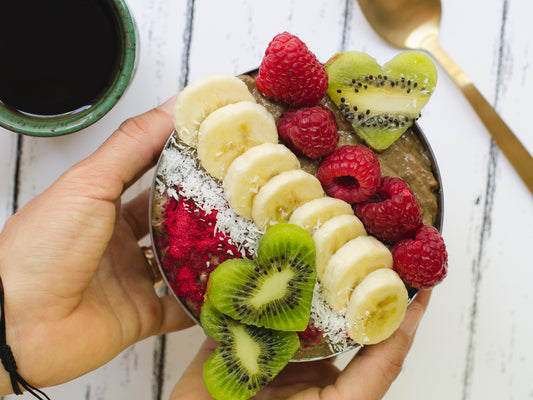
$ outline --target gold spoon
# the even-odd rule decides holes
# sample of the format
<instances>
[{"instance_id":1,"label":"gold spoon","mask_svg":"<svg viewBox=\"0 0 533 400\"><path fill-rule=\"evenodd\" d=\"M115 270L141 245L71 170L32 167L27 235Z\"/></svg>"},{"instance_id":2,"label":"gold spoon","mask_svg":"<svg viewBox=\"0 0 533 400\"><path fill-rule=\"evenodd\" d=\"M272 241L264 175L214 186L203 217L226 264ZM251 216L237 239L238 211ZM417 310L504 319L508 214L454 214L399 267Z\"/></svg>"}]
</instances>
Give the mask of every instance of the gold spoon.
<instances>
[{"instance_id":1,"label":"gold spoon","mask_svg":"<svg viewBox=\"0 0 533 400\"><path fill-rule=\"evenodd\" d=\"M449 75L463 93L482 121L495 142L506 156L533 195L533 158L505 123L477 89L471 80L445 52L440 45L438 39L441 11L441 5L440 0L358 0L359 5L366 18L375 31L386 41L395 47L409 49L423 50L431 54Z\"/></svg>"}]
</instances>

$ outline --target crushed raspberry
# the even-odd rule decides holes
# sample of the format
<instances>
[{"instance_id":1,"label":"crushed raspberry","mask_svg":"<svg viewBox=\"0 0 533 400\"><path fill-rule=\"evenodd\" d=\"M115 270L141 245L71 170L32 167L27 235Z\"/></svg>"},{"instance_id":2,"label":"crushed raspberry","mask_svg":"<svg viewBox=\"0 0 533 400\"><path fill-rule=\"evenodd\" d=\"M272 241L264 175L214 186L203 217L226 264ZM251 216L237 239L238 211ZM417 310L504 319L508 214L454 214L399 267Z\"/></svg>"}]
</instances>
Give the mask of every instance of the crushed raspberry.
<instances>
[{"instance_id":1,"label":"crushed raspberry","mask_svg":"<svg viewBox=\"0 0 533 400\"><path fill-rule=\"evenodd\" d=\"M283 115L278 124L278 131L281 138L294 150L312 159L316 159L329 154L335 150L337 146L339 138L337 130L337 124L333 112L323 105L294 109L288 109Z\"/></svg>"},{"instance_id":2,"label":"crushed raspberry","mask_svg":"<svg viewBox=\"0 0 533 400\"><path fill-rule=\"evenodd\" d=\"M423 226L417 231L414 239L405 239L397 243L392 249L394 264L394 268L405 283L417 289L429 289L442 281L447 274L447 253L444 241L437 229L431 226Z\"/></svg>"},{"instance_id":3,"label":"crushed raspberry","mask_svg":"<svg viewBox=\"0 0 533 400\"><path fill-rule=\"evenodd\" d=\"M317 173L317 177L323 185L324 189L329 196L341 199L351 204L366 201L373 195L378 185L380 177L380 165L374 153L367 147L360 145L356 146L346 145L341 147L322 161Z\"/></svg>"},{"instance_id":4,"label":"crushed raspberry","mask_svg":"<svg viewBox=\"0 0 533 400\"><path fill-rule=\"evenodd\" d=\"M172 198L165 205L163 216L163 229L165 233L155 245L159 250L166 249L162 256L165 275L176 296L194 312L199 313L204 297L210 273L222 262L230 258L240 257L241 255L237 247L221 232L215 229L217 211L213 211L209 214L198 208L194 201L182 198L178 201Z\"/></svg>"},{"instance_id":5,"label":"crushed raspberry","mask_svg":"<svg viewBox=\"0 0 533 400\"><path fill-rule=\"evenodd\" d=\"M167 208L164 225L169 235L169 244L168 253L174 258L178 260L190 260L199 256L200 261L208 261L203 259L209 251L209 250L217 246L213 234L216 221L216 211L209 215L205 215L205 213L198 208L194 202L180 199L177 203L174 210ZM204 220L203 224L189 226L189 224L199 220ZM192 252L188 244L194 245L200 252Z\"/></svg>"},{"instance_id":6,"label":"crushed raspberry","mask_svg":"<svg viewBox=\"0 0 533 400\"><path fill-rule=\"evenodd\" d=\"M191 299L194 303L198 303L202 301L202 285L199 278L199 271L193 268L188 268L183 266L175 270L174 278L173 281L176 285L177 293L180 296Z\"/></svg>"},{"instance_id":7,"label":"crushed raspberry","mask_svg":"<svg viewBox=\"0 0 533 400\"><path fill-rule=\"evenodd\" d=\"M422 221L420 207L413 193L408 186L406 182L399 178L391 177L382 177L376 192L369 201L358 204L354 207L356 214L362 221L368 233L390 243L395 243L400 240L412 237L421 225Z\"/></svg>"},{"instance_id":8,"label":"crushed raspberry","mask_svg":"<svg viewBox=\"0 0 533 400\"><path fill-rule=\"evenodd\" d=\"M328 87L328 76L324 67L315 56L299 38L287 32L283 32L275 36L268 46L258 72L256 80L256 86L265 96L283 101L292 106L312 105L318 103L323 97Z\"/></svg>"}]
</instances>

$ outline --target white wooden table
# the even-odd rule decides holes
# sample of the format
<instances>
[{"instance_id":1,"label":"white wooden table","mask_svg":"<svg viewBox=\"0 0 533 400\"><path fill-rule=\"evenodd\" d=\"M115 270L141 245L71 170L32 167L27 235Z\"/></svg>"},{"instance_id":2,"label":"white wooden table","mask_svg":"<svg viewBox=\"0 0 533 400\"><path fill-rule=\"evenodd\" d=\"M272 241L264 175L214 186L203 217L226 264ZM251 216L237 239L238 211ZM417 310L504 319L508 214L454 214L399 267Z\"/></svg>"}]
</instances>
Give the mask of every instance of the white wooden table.
<instances>
[{"instance_id":1,"label":"white wooden table","mask_svg":"<svg viewBox=\"0 0 533 400\"><path fill-rule=\"evenodd\" d=\"M531 310L533 306L533 198L505 158L493 144L486 130L441 68L436 92L424 111L420 123L434 149L442 173L445 202L444 235L449 253L449 275L443 284L437 287L403 371L385 399L533 399L533 320ZM257 66L268 43L275 34L285 30L297 35L325 62L335 51L360 50L372 53L382 64L398 52L379 39L365 21L355 0L270 0L266 1L224 0L128 0L139 27L140 59L135 79L126 94L108 115L88 129L65 137L42 139L22 136L0 129L0 226L16 210L51 184L64 170L96 149L122 121L161 103L189 82L205 74L218 72L239 73ZM444 0L440 42L501 114L529 150L533 152L532 114L533 108L533 3L528 0ZM186 331L148 339L129 348L107 365L70 383L45 390L55 400L167 399L173 386L203 339L203 332L196 326ZM126 195L131 195L148 186L151 180L151 172ZM347 361L349 354L338 359L339 365ZM5 397L31 399L29 395Z\"/></svg>"}]
</instances>

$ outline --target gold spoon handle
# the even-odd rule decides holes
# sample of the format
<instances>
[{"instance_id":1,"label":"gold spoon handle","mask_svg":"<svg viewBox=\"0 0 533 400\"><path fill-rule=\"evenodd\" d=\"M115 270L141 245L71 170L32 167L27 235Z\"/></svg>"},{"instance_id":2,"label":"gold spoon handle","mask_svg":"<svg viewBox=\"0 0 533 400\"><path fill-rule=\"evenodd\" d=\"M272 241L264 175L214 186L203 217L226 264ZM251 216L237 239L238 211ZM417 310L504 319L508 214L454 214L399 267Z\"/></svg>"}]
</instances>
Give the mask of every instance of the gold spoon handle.
<instances>
[{"instance_id":1,"label":"gold spoon handle","mask_svg":"<svg viewBox=\"0 0 533 400\"><path fill-rule=\"evenodd\" d=\"M450 76L463 93L482 121L496 143L508 159L533 195L533 158L519 140L474 85L470 79L446 53L439 44L436 37L433 37L424 43L424 50L431 54Z\"/></svg>"}]
</instances>

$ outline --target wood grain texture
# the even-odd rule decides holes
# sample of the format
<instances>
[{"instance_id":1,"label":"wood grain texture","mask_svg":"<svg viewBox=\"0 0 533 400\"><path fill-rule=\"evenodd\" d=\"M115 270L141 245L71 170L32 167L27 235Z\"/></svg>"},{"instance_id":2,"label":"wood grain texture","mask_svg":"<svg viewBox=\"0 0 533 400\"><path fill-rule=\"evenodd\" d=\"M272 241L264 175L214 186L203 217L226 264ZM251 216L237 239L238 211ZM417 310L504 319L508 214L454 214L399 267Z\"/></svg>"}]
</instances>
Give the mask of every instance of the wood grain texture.
<instances>
[{"instance_id":1,"label":"wood grain texture","mask_svg":"<svg viewBox=\"0 0 533 400\"><path fill-rule=\"evenodd\" d=\"M531 246L533 240L533 199L450 79L439 67L439 80L436 92L424 110L420 124L433 147L442 174L445 197L444 235L449 253L449 276L435 291L401 375L387 394L386 399L436 400L533 399L533 350L529 342L533 329L531 310L533 304ZM275 34L287 30L300 36L323 62L335 52L354 49L369 52L382 64L398 52L382 42L366 23L355 0L272 0L265 2L238 0L128 0L138 25L141 49L136 76L128 91L113 110L96 124L82 132L65 137L50 139L21 137L0 128L0 223L4 223L11 213L46 188L67 168L96 149L122 121L161 103L189 82L206 74L218 72L237 74L257 67L268 43ZM533 136L530 123L533 86L533 3L522 0L444 0L440 43L495 107L528 149L533 153ZM203 340L202 329L195 327L188 330L146 340L129 348L107 365L72 382L45 390L56 400L167 399L173 386ZM130 198L149 186L152 177L150 172L124 196ZM349 362L350 354L339 357L337 363L341 366ZM4 397L5 399L31 399L28 395Z\"/></svg>"}]
</instances>

